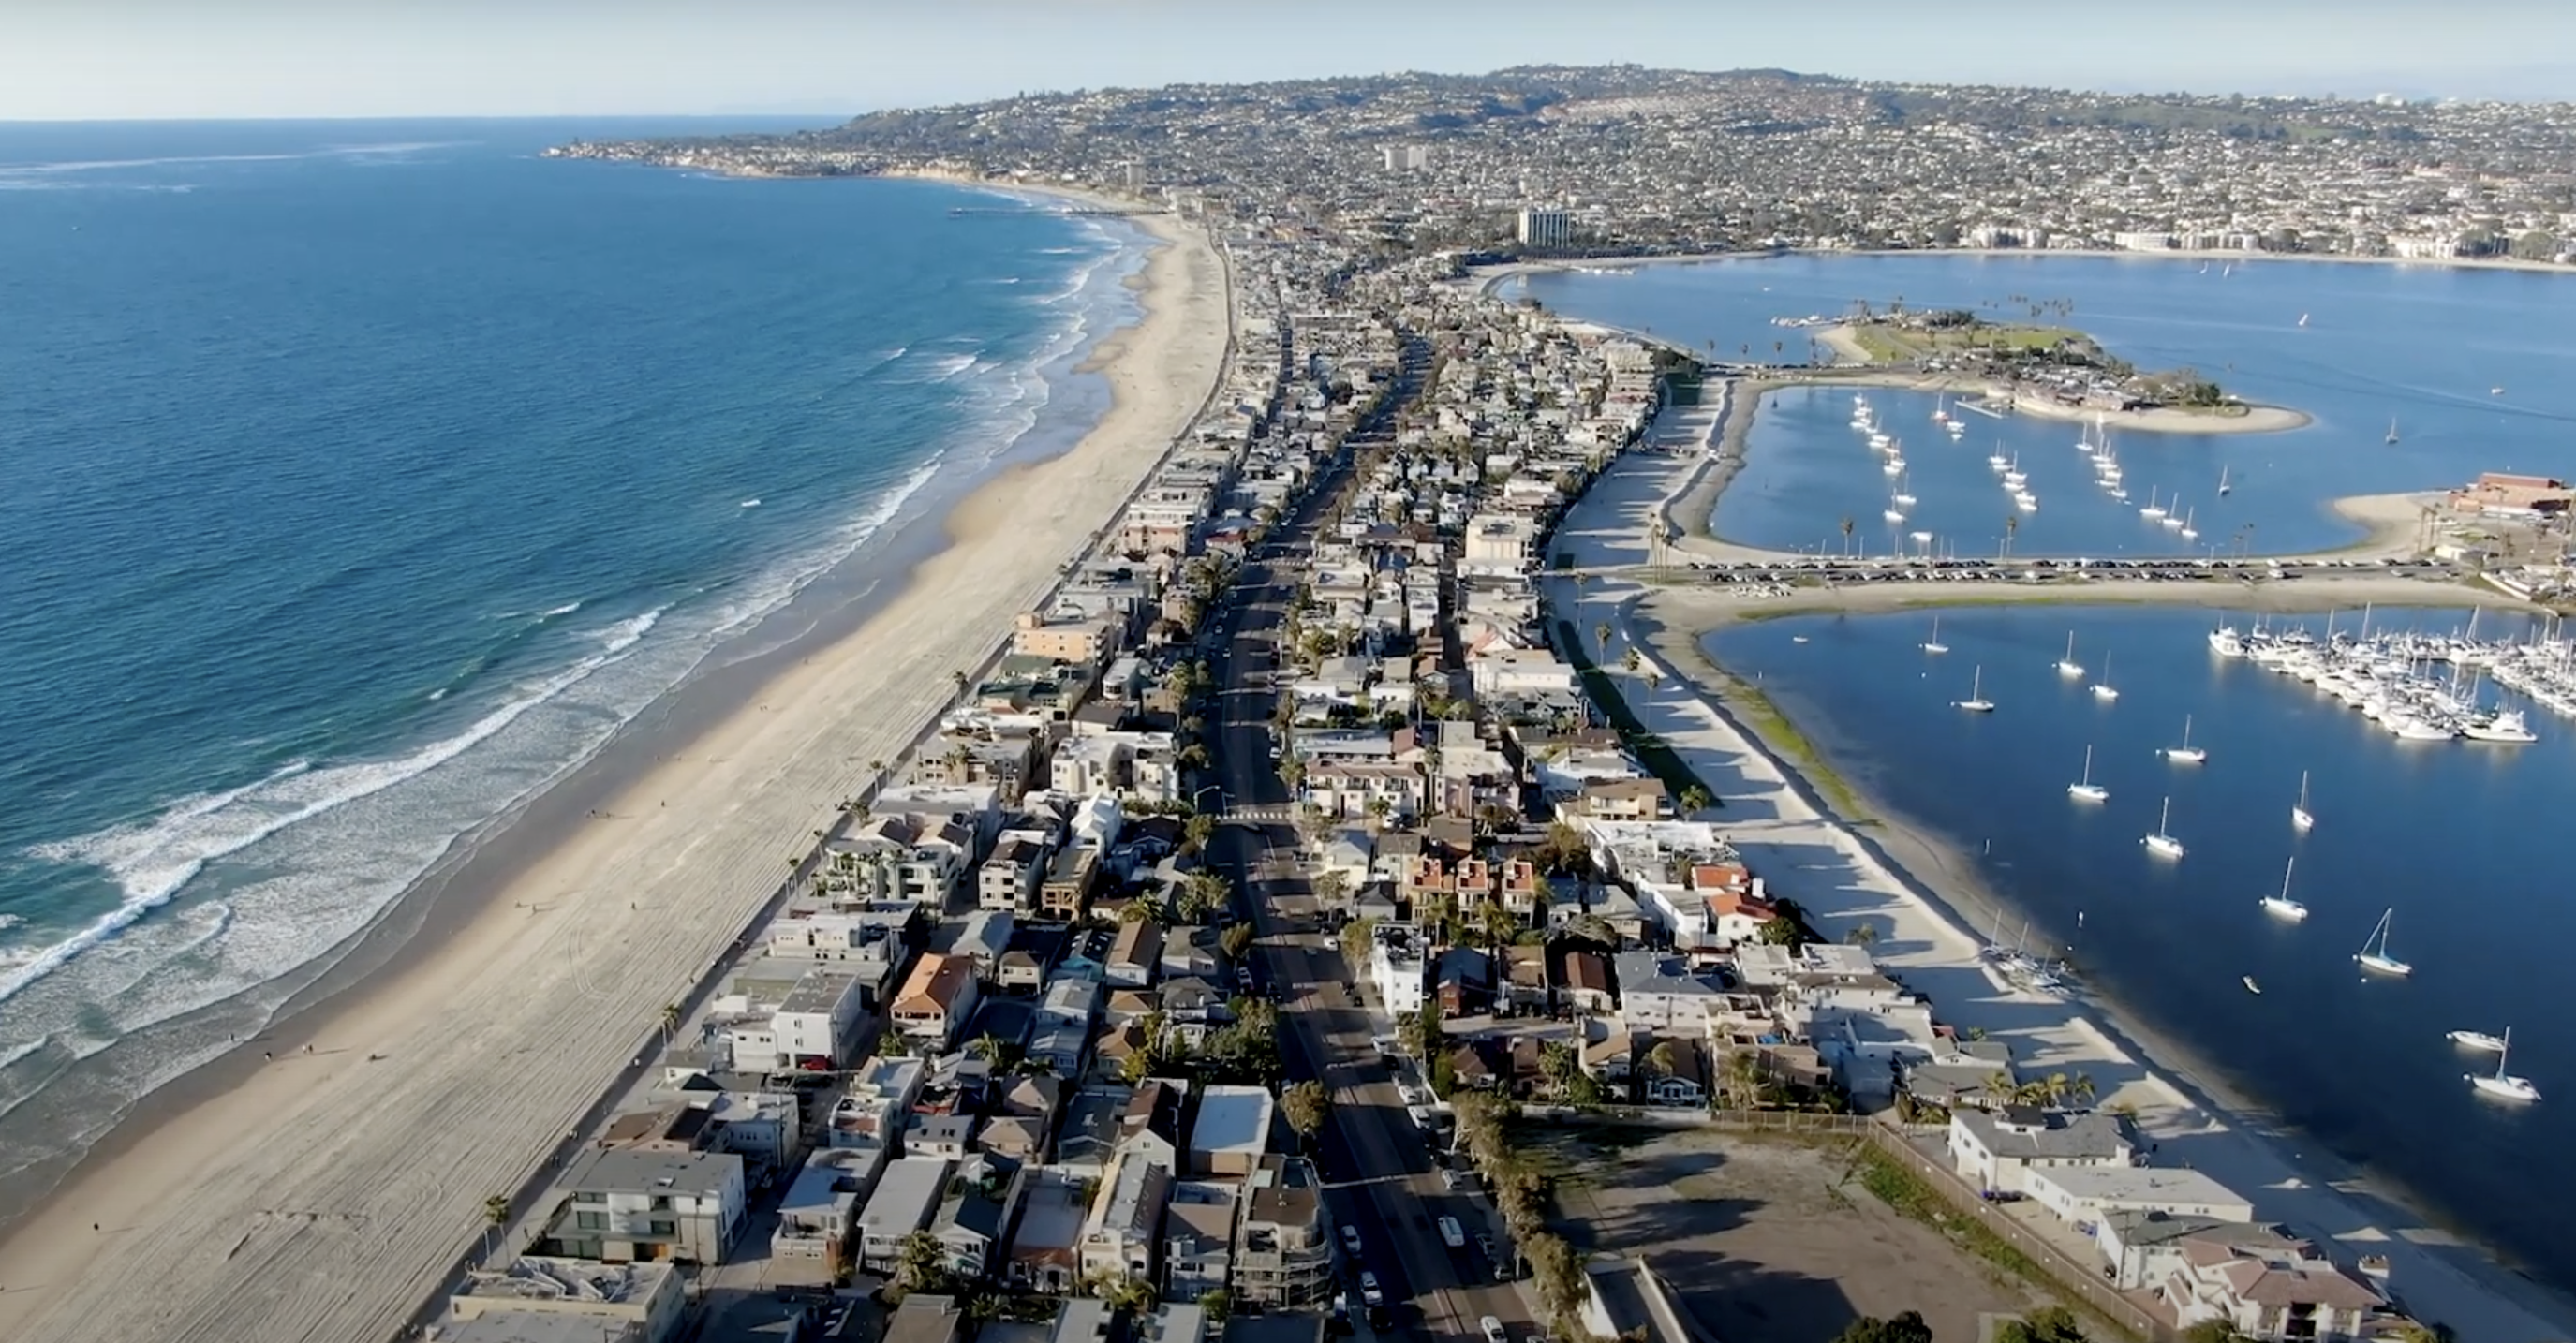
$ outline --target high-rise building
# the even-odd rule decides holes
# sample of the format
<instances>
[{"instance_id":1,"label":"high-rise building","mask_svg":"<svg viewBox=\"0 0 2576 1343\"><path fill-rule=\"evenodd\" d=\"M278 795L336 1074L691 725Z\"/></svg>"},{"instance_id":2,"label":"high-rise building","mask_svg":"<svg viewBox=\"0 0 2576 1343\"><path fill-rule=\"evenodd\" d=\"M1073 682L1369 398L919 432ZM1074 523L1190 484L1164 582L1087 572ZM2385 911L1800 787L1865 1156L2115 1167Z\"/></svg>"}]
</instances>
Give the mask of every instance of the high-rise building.
<instances>
[{"instance_id":1,"label":"high-rise building","mask_svg":"<svg viewBox=\"0 0 2576 1343\"><path fill-rule=\"evenodd\" d=\"M1516 235L1522 245L1537 248L1563 248L1571 242L1572 218L1568 210L1531 207L1520 212Z\"/></svg>"},{"instance_id":2,"label":"high-rise building","mask_svg":"<svg viewBox=\"0 0 2576 1343\"><path fill-rule=\"evenodd\" d=\"M1146 184L1146 174L1142 164L1131 162L1124 166L1123 181L1126 189L1132 192L1142 191Z\"/></svg>"},{"instance_id":3,"label":"high-rise building","mask_svg":"<svg viewBox=\"0 0 2576 1343\"><path fill-rule=\"evenodd\" d=\"M1384 168L1388 171L1425 171L1428 167L1428 150L1426 146L1415 144L1385 146L1382 150Z\"/></svg>"}]
</instances>

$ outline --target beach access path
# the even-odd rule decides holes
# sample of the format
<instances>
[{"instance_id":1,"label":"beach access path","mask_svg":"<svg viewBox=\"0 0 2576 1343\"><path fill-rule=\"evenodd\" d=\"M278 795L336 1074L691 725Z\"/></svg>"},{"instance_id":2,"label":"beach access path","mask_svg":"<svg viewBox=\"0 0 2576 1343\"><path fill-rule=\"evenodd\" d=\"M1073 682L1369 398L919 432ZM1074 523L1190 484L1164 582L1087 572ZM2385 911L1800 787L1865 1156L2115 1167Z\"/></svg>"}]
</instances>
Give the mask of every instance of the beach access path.
<instances>
[{"instance_id":1,"label":"beach access path","mask_svg":"<svg viewBox=\"0 0 2576 1343\"><path fill-rule=\"evenodd\" d=\"M1143 270L1141 323L1110 338L1097 361L1113 388L1114 407L1072 451L988 482L950 517L950 546L915 570L902 593L852 635L784 672L739 711L663 759L472 916L455 936L293 1021L233 1088L180 1113L139 1118L151 1131L78 1171L0 1242L0 1337L62 1343L184 1339L196 1343L366 1343L392 1337L478 1243L487 1197L516 1192L655 1036L661 1011L724 955L848 798L863 793L953 698L952 672L977 668L1161 459L1215 384L1227 344L1224 264L1196 230L1155 217L1137 221L1163 239Z\"/></svg>"},{"instance_id":2,"label":"beach access path","mask_svg":"<svg viewBox=\"0 0 2576 1343\"><path fill-rule=\"evenodd\" d=\"M1553 608L1588 643L1606 622L1616 649L1639 648L1640 674L1625 674L1603 648L1588 648L1646 729L1660 736L1723 805L1708 816L1775 893L1796 901L1828 940L1866 922L1878 935L1870 951L1886 969L1932 1002L1940 1021L2009 1042L2024 1076L2085 1073L2096 1083L2099 1104L2132 1106L2162 1165L2189 1165L2253 1199L2258 1216L2337 1243L2346 1257L2382 1253L2393 1261L2393 1289L2425 1318L2449 1325L2464 1343L2525 1343L2568 1336L2572 1309L2421 1218L2292 1134L2269 1131L2240 1099L2224 1095L2191 1072L2180 1053L2118 1018L2110 1005L2060 1000L2012 988L1986 969L1979 936L1953 910L2000 916L1963 854L1881 818L1860 831L1834 817L1811 783L1793 773L1716 708L1715 669L1696 646L1706 602L1731 600L1688 589L1650 590L1605 571L1646 562L1651 527L1692 466L1687 458L1631 452L1614 464L1567 516L1555 543L1589 579L1549 578ZM2054 1233L2053 1219L2027 1204L2014 1206L2038 1231ZM2233 981L2225 967L2205 967L2220 992ZM2205 595L2236 604L2236 588Z\"/></svg>"}]
</instances>

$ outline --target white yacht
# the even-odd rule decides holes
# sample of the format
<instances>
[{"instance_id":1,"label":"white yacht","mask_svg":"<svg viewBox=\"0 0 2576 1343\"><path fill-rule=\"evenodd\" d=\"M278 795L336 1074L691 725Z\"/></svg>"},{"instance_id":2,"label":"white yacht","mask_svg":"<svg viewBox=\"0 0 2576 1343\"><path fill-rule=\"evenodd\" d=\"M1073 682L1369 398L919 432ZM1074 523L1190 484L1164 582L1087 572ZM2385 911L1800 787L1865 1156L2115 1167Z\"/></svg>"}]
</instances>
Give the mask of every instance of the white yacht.
<instances>
[{"instance_id":1,"label":"white yacht","mask_svg":"<svg viewBox=\"0 0 2576 1343\"><path fill-rule=\"evenodd\" d=\"M1954 418L1948 424L1947 428L1950 438L1955 442L1963 439L1967 428L1962 420Z\"/></svg>"},{"instance_id":2,"label":"white yacht","mask_svg":"<svg viewBox=\"0 0 2576 1343\"><path fill-rule=\"evenodd\" d=\"M2014 493L2013 498L2017 509L2021 512L2029 513L2038 511L2039 502L2036 496L2025 489Z\"/></svg>"},{"instance_id":3,"label":"white yacht","mask_svg":"<svg viewBox=\"0 0 2576 1343\"><path fill-rule=\"evenodd\" d=\"M1907 515L1895 507L1890 507L1882 511L1882 519L1892 524L1900 524L1906 521Z\"/></svg>"},{"instance_id":4,"label":"white yacht","mask_svg":"<svg viewBox=\"0 0 2576 1343\"><path fill-rule=\"evenodd\" d=\"M2090 765L2093 753L2092 747L2088 744L2085 755L2082 777L2079 781L2068 785L2067 790L2069 796L2079 801L2099 803L2107 800L2108 788L2090 781Z\"/></svg>"},{"instance_id":5,"label":"white yacht","mask_svg":"<svg viewBox=\"0 0 2576 1343\"><path fill-rule=\"evenodd\" d=\"M2536 1102L2541 1097L2535 1085L2525 1078L2508 1074L2505 1070L2509 1058L2510 1032L2509 1027L2498 1044L2496 1070L2491 1074L2463 1074L2479 1093L2515 1101Z\"/></svg>"},{"instance_id":6,"label":"white yacht","mask_svg":"<svg viewBox=\"0 0 2576 1343\"><path fill-rule=\"evenodd\" d=\"M1953 702L1954 707L1973 713L1988 713L1994 710L1995 704L1981 695L1981 674L1982 670L1981 665L1973 671L1971 695L1966 699Z\"/></svg>"},{"instance_id":7,"label":"white yacht","mask_svg":"<svg viewBox=\"0 0 2576 1343\"><path fill-rule=\"evenodd\" d=\"M1902 456L1891 454L1882 464L1883 474L1890 476L1898 476L1906 470L1906 461Z\"/></svg>"},{"instance_id":8,"label":"white yacht","mask_svg":"<svg viewBox=\"0 0 2576 1343\"><path fill-rule=\"evenodd\" d=\"M2109 656L2106 652L2103 662L2102 677L2090 687L2091 694L2097 699L2105 702L2116 701L2119 692L2110 683L2108 673Z\"/></svg>"},{"instance_id":9,"label":"white yacht","mask_svg":"<svg viewBox=\"0 0 2576 1343\"><path fill-rule=\"evenodd\" d=\"M2170 795L2163 802L2158 829L2143 838L2142 842L2151 853L2157 856L2179 860L2185 853L2185 845L2169 833Z\"/></svg>"},{"instance_id":10,"label":"white yacht","mask_svg":"<svg viewBox=\"0 0 2576 1343\"><path fill-rule=\"evenodd\" d=\"M2397 977L2411 976L2411 964L2395 959L2388 951L2388 939L2393 912L2392 908L2385 911L2362 949L2353 957L2354 961L2366 971Z\"/></svg>"},{"instance_id":11,"label":"white yacht","mask_svg":"<svg viewBox=\"0 0 2576 1343\"><path fill-rule=\"evenodd\" d=\"M2073 654L2075 635L2070 631L2065 653L2055 664L2055 669L2060 676L2070 678L2081 678L2085 673L2085 668L2073 660Z\"/></svg>"},{"instance_id":12,"label":"white yacht","mask_svg":"<svg viewBox=\"0 0 2576 1343\"><path fill-rule=\"evenodd\" d=\"M1999 450L1988 456L1987 461L1990 468L2000 471L2007 469L2010 465L2010 460Z\"/></svg>"},{"instance_id":13,"label":"white yacht","mask_svg":"<svg viewBox=\"0 0 2576 1343\"><path fill-rule=\"evenodd\" d=\"M2304 921L2309 914L2305 905L2289 897L2291 871L2296 859L2294 854L2285 867L2282 887L2279 893L2261 898L2260 905L2268 914L2294 922Z\"/></svg>"},{"instance_id":14,"label":"white yacht","mask_svg":"<svg viewBox=\"0 0 2576 1343\"><path fill-rule=\"evenodd\" d=\"M2448 741L2458 735L2447 723L2428 720L2413 714L2392 711L2382 714L2380 722L2397 740L2413 742Z\"/></svg>"},{"instance_id":15,"label":"white yacht","mask_svg":"<svg viewBox=\"0 0 2576 1343\"><path fill-rule=\"evenodd\" d=\"M1892 449L1893 443L1891 436L1881 431L1872 431L1868 436L1868 443L1871 448L1881 450Z\"/></svg>"},{"instance_id":16,"label":"white yacht","mask_svg":"<svg viewBox=\"0 0 2576 1343\"><path fill-rule=\"evenodd\" d=\"M2179 538L2189 541L2196 541L2200 534L2196 529L2192 510L2187 510L2183 521L2178 532Z\"/></svg>"},{"instance_id":17,"label":"white yacht","mask_svg":"<svg viewBox=\"0 0 2576 1343\"><path fill-rule=\"evenodd\" d=\"M2141 517L2150 520L2159 520L2165 517L2167 511L2157 503L2157 491L2151 486L2151 494L2149 503L2138 510Z\"/></svg>"},{"instance_id":18,"label":"white yacht","mask_svg":"<svg viewBox=\"0 0 2576 1343\"><path fill-rule=\"evenodd\" d=\"M2474 741L2510 744L2527 744L2537 740L2536 735L2529 730L2524 716L2519 710L2503 709L2488 717L2472 719L2462 725L2461 734Z\"/></svg>"},{"instance_id":19,"label":"white yacht","mask_svg":"<svg viewBox=\"0 0 2576 1343\"><path fill-rule=\"evenodd\" d=\"M2316 820L2307 805L2308 784L2309 778L2308 772L2303 769L2298 798L2290 812L2295 831L2306 832L2312 828Z\"/></svg>"},{"instance_id":20,"label":"white yacht","mask_svg":"<svg viewBox=\"0 0 2576 1343\"><path fill-rule=\"evenodd\" d=\"M2169 760L2178 763L2201 764L2206 762L2207 754L2206 749L2193 746L2190 741L2191 716L2187 714L2180 745L2163 748L2162 754Z\"/></svg>"},{"instance_id":21,"label":"white yacht","mask_svg":"<svg viewBox=\"0 0 2576 1343\"><path fill-rule=\"evenodd\" d=\"M1917 502L1916 496L1909 492L1909 478L1900 477L1891 500L1898 507L1910 507Z\"/></svg>"},{"instance_id":22,"label":"white yacht","mask_svg":"<svg viewBox=\"0 0 2576 1343\"><path fill-rule=\"evenodd\" d=\"M2207 634L2207 641L2211 652L2219 656L2229 658L2240 658L2246 655L2246 647L2237 630L2231 625L2221 625Z\"/></svg>"},{"instance_id":23,"label":"white yacht","mask_svg":"<svg viewBox=\"0 0 2576 1343\"><path fill-rule=\"evenodd\" d=\"M1909 533L1909 539L1918 545L1928 548L1935 538L1934 533L1927 530L1918 530Z\"/></svg>"},{"instance_id":24,"label":"white yacht","mask_svg":"<svg viewBox=\"0 0 2576 1343\"><path fill-rule=\"evenodd\" d=\"M2474 1030L2454 1030L2446 1033L2446 1039L2461 1047L2482 1052L2501 1053L2507 1048L2505 1041L2497 1036Z\"/></svg>"},{"instance_id":25,"label":"white yacht","mask_svg":"<svg viewBox=\"0 0 2576 1343\"><path fill-rule=\"evenodd\" d=\"M1933 618L1929 638L1919 645L1920 649L1928 654L1945 654L1950 651L1949 646L1940 641L1938 631L1939 618L1937 614Z\"/></svg>"}]
</instances>

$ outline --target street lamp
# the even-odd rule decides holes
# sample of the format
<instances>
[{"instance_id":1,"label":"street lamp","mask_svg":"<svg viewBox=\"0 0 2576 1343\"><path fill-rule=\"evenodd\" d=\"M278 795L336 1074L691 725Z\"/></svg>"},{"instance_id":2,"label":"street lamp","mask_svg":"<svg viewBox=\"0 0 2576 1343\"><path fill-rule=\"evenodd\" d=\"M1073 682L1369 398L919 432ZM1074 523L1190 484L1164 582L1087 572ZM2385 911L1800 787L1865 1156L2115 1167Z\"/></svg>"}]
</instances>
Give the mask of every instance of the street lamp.
<instances>
[{"instance_id":1,"label":"street lamp","mask_svg":"<svg viewBox=\"0 0 2576 1343\"><path fill-rule=\"evenodd\" d=\"M1221 804L1223 797L1221 785L1207 785L1196 790L1192 795L1193 811L1204 811L1202 798L1209 792L1219 792Z\"/></svg>"}]
</instances>

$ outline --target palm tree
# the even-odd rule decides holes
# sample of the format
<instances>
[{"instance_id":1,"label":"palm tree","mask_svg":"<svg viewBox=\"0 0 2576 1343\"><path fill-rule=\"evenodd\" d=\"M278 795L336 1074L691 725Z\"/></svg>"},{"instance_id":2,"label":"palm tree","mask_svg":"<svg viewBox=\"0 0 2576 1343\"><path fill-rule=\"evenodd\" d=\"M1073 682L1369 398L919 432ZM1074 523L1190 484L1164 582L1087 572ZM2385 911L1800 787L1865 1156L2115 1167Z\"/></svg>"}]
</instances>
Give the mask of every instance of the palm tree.
<instances>
[{"instance_id":1,"label":"palm tree","mask_svg":"<svg viewBox=\"0 0 2576 1343\"><path fill-rule=\"evenodd\" d=\"M2019 514L2008 514L2005 523L2006 536L2004 549L2006 554L2010 553L2011 545L2017 533L2019 522Z\"/></svg>"},{"instance_id":2,"label":"palm tree","mask_svg":"<svg viewBox=\"0 0 2576 1343\"><path fill-rule=\"evenodd\" d=\"M660 1027L666 1046L682 1022L683 1016L682 1008L675 1002L669 1002L661 1008L659 1017Z\"/></svg>"},{"instance_id":3,"label":"palm tree","mask_svg":"<svg viewBox=\"0 0 2576 1343\"><path fill-rule=\"evenodd\" d=\"M1637 649L1633 645L1626 650L1623 659L1623 666L1625 670L1633 674L1639 669L1642 659Z\"/></svg>"},{"instance_id":4,"label":"palm tree","mask_svg":"<svg viewBox=\"0 0 2576 1343\"><path fill-rule=\"evenodd\" d=\"M1302 1140L1311 1141L1321 1132L1330 1108L1330 1092L1319 1082L1309 1080L1289 1086L1280 1094L1280 1109L1293 1130Z\"/></svg>"},{"instance_id":5,"label":"palm tree","mask_svg":"<svg viewBox=\"0 0 2576 1343\"><path fill-rule=\"evenodd\" d=\"M486 1226L484 1241L484 1259L488 1262L493 1254L493 1239L509 1223L512 1213L512 1204L509 1196L496 1194L486 1198L482 1206Z\"/></svg>"},{"instance_id":6,"label":"palm tree","mask_svg":"<svg viewBox=\"0 0 2576 1343\"><path fill-rule=\"evenodd\" d=\"M997 1069L1001 1067L1005 1044L997 1035L987 1031L971 1042L970 1048L988 1067Z\"/></svg>"},{"instance_id":7,"label":"palm tree","mask_svg":"<svg viewBox=\"0 0 2576 1343\"><path fill-rule=\"evenodd\" d=\"M1861 922L1847 932L1845 941L1851 945L1864 946L1874 945L1878 938L1878 930L1873 923Z\"/></svg>"},{"instance_id":8,"label":"palm tree","mask_svg":"<svg viewBox=\"0 0 2576 1343\"><path fill-rule=\"evenodd\" d=\"M962 699L966 696L970 687L970 679L967 672L963 670L953 670L950 675L957 696Z\"/></svg>"},{"instance_id":9,"label":"palm tree","mask_svg":"<svg viewBox=\"0 0 2576 1343\"><path fill-rule=\"evenodd\" d=\"M1682 791L1679 801L1685 815L1693 815L1706 810L1714 804L1714 799L1705 787L1695 782Z\"/></svg>"},{"instance_id":10,"label":"palm tree","mask_svg":"<svg viewBox=\"0 0 2576 1343\"><path fill-rule=\"evenodd\" d=\"M1606 655L1612 634L1612 627L1606 620L1595 625L1596 646Z\"/></svg>"},{"instance_id":11,"label":"palm tree","mask_svg":"<svg viewBox=\"0 0 2576 1343\"><path fill-rule=\"evenodd\" d=\"M1647 1060L1661 1075L1669 1077L1678 1071L1678 1056L1674 1042L1670 1040L1659 1040L1648 1052Z\"/></svg>"},{"instance_id":12,"label":"palm tree","mask_svg":"<svg viewBox=\"0 0 2576 1343\"><path fill-rule=\"evenodd\" d=\"M929 1289L945 1275L945 1246L929 1230L917 1230L904 1237L899 1248L896 1278L899 1285L907 1291L921 1291Z\"/></svg>"},{"instance_id":13,"label":"palm tree","mask_svg":"<svg viewBox=\"0 0 2576 1343\"><path fill-rule=\"evenodd\" d=\"M1855 529L1855 521L1851 516L1845 515L1840 519L1839 528L1845 542L1845 553L1847 558L1850 554L1852 545L1852 539Z\"/></svg>"}]
</instances>

